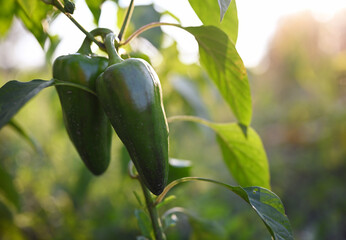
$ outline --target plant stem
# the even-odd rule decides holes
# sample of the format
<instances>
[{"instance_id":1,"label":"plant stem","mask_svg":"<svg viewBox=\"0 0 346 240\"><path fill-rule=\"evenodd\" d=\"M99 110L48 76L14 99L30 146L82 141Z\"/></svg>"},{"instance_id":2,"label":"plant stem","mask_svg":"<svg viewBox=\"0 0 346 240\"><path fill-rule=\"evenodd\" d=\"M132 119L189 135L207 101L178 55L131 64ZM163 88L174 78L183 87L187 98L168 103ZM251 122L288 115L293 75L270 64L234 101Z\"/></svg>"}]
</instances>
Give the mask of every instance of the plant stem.
<instances>
[{"instance_id":1,"label":"plant stem","mask_svg":"<svg viewBox=\"0 0 346 240\"><path fill-rule=\"evenodd\" d=\"M156 240L166 240L166 238L163 232L162 225L159 217L158 216L157 210L153 203L155 203L154 202L149 191L143 183L139 177L139 179L140 183L142 188L146 203L149 213L152 224L153 229L155 237Z\"/></svg>"},{"instance_id":2,"label":"plant stem","mask_svg":"<svg viewBox=\"0 0 346 240\"><path fill-rule=\"evenodd\" d=\"M53 5L57 8L63 13L79 28L90 40L94 42L102 49L104 49L104 45L102 43L95 39L93 35L91 34L85 29L74 19L70 13L66 12L63 5L60 0L54 0L53 3Z\"/></svg>"},{"instance_id":3,"label":"plant stem","mask_svg":"<svg viewBox=\"0 0 346 240\"><path fill-rule=\"evenodd\" d=\"M121 41L123 36L125 33L127 27L129 23L133 12L134 6L134 0L131 0L129 7L128 7L124 21L123 21L121 29L118 35L119 42Z\"/></svg>"},{"instance_id":4,"label":"plant stem","mask_svg":"<svg viewBox=\"0 0 346 240\"><path fill-rule=\"evenodd\" d=\"M178 24L170 23L157 22L153 22L143 26L137 30L131 35L125 40L127 41L121 42L120 41L119 46L125 45L129 43L132 39L136 37L145 31L155 27L164 26L169 26L182 27Z\"/></svg>"}]
</instances>

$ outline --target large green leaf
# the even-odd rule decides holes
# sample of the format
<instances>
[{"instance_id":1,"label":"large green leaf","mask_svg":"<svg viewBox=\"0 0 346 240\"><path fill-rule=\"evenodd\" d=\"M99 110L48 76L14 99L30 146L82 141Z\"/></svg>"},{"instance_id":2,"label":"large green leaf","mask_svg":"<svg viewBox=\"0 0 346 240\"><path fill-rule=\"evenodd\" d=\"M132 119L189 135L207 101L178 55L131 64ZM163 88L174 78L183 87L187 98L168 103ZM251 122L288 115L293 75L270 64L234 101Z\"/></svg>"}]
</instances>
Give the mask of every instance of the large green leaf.
<instances>
[{"instance_id":1,"label":"large green leaf","mask_svg":"<svg viewBox=\"0 0 346 240\"><path fill-rule=\"evenodd\" d=\"M212 123L196 117L186 116L179 116L170 118L169 121L176 120L182 120L196 122L204 125L214 130L217 135L217 139L222 151L224 160L235 180L242 186L259 186L267 188L270 188L270 178L268 162L266 154L261 140L257 133L250 127L243 127L240 125L235 123L223 124Z\"/></svg>"},{"instance_id":2,"label":"large green leaf","mask_svg":"<svg viewBox=\"0 0 346 240\"><path fill-rule=\"evenodd\" d=\"M185 177L177 180L169 184L165 189L162 194L157 197L155 204L158 204L173 187L181 183L192 181L201 181L210 182L224 187L230 190L235 193L248 203L255 211L262 220L263 221L274 240L293 240L293 236L292 231L289 220L285 214L284 207L279 197L274 193L264 188L258 187L248 187L232 186L215 180L203 178L195 177Z\"/></svg>"},{"instance_id":3,"label":"large green leaf","mask_svg":"<svg viewBox=\"0 0 346 240\"><path fill-rule=\"evenodd\" d=\"M1 11L0 18L0 37L4 36L6 34L12 23L12 21L15 11L15 3L14 1L0 0Z\"/></svg>"},{"instance_id":4,"label":"large green leaf","mask_svg":"<svg viewBox=\"0 0 346 240\"><path fill-rule=\"evenodd\" d=\"M21 82L13 80L8 82L0 88L0 129L18 112L20 108L24 106L28 101L44 88L51 86L53 84L53 80L47 81L35 79L29 82Z\"/></svg>"},{"instance_id":5,"label":"large green leaf","mask_svg":"<svg viewBox=\"0 0 346 240\"><path fill-rule=\"evenodd\" d=\"M94 18L94 22L97 24L99 20L101 13L101 7L102 3L106 0L86 0L86 3L92 13Z\"/></svg>"},{"instance_id":6,"label":"large green leaf","mask_svg":"<svg viewBox=\"0 0 346 240\"><path fill-rule=\"evenodd\" d=\"M0 195L2 195L18 209L19 209L20 206L19 195L15 186L12 179L11 175L0 165Z\"/></svg>"},{"instance_id":7,"label":"large green leaf","mask_svg":"<svg viewBox=\"0 0 346 240\"><path fill-rule=\"evenodd\" d=\"M212 25L216 26L224 31L233 42L235 44L237 40L238 34L238 18L237 14L236 1L234 0L230 2L230 0L204 0L202 4L200 0L189 0L190 4L204 25ZM225 13L227 9L227 15Z\"/></svg>"},{"instance_id":8,"label":"large green leaf","mask_svg":"<svg viewBox=\"0 0 346 240\"><path fill-rule=\"evenodd\" d=\"M270 179L269 168L266 154L261 140L257 133L252 128L248 127L245 135L241 128L238 124L233 123L229 124L212 124L208 125L217 133L217 140L221 149L224 160L235 180L242 186L261 186L266 188L270 188Z\"/></svg>"},{"instance_id":9,"label":"large green leaf","mask_svg":"<svg viewBox=\"0 0 346 240\"><path fill-rule=\"evenodd\" d=\"M200 62L207 72L218 88L221 94L226 101L228 103L239 122L246 126L250 125L252 114L252 109L250 88L247 73L244 65L236 49L234 44L221 29L213 26L202 26L198 27L186 27L184 29L194 35L199 45L200 58Z\"/></svg>"}]
</instances>

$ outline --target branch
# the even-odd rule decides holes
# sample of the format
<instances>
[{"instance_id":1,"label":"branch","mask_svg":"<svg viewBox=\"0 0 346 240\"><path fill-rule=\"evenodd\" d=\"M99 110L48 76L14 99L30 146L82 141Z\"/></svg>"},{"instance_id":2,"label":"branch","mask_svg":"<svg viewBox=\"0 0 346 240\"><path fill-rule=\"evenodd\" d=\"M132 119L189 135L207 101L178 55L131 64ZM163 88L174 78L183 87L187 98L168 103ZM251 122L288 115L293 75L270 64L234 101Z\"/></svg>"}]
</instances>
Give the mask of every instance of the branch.
<instances>
[{"instance_id":1,"label":"branch","mask_svg":"<svg viewBox=\"0 0 346 240\"><path fill-rule=\"evenodd\" d=\"M75 20L71 14L64 9L64 5L62 4L60 0L53 0L52 3L53 7L54 6L64 14L86 35L89 39L97 44L101 49L105 47L104 46L102 43L95 39L93 35L91 34L85 29Z\"/></svg>"}]
</instances>

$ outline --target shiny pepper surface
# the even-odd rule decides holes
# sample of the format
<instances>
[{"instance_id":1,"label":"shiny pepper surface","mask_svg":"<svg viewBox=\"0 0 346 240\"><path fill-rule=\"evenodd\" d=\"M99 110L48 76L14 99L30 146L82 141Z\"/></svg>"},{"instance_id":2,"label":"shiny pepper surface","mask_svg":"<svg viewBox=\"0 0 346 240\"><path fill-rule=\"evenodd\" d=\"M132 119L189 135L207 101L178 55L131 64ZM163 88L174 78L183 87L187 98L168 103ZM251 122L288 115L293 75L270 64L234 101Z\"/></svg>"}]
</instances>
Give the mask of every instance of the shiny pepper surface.
<instances>
[{"instance_id":1,"label":"shiny pepper surface","mask_svg":"<svg viewBox=\"0 0 346 240\"><path fill-rule=\"evenodd\" d=\"M62 108L64 123L68 134L71 140L78 152L81 158L87 167L93 174L98 175L102 174L108 167L110 159L111 136L112 132L110 123L99 102L97 97L91 93L76 87L60 85L56 86ZM87 38L80 49L77 53L58 57L53 64L53 77L58 80L85 86L92 90L95 90L95 81L108 65L108 59L102 57L90 55L90 42Z\"/></svg>"},{"instance_id":2,"label":"shiny pepper surface","mask_svg":"<svg viewBox=\"0 0 346 240\"><path fill-rule=\"evenodd\" d=\"M148 189L153 193L157 195L162 192L167 182L168 174L168 127L162 101L161 87L157 75L151 66L145 61L141 59L132 58L124 60L119 57L114 47L114 35L108 34L106 38L106 46L110 59L109 67L101 74L96 83L96 89L100 102L109 118L114 129L126 148L138 172L139 176Z\"/></svg>"}]
</instances>

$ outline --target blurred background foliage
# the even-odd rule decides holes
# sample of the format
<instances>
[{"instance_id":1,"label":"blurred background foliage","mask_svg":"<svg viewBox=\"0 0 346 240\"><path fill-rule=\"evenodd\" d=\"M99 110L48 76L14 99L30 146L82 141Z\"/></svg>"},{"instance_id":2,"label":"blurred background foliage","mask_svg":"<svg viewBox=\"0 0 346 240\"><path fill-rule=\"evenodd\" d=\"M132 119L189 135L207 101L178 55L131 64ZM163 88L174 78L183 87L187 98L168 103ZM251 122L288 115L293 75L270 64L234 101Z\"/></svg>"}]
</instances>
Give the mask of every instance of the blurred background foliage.
<instances>
[{"instance_id":1,"label":"blurred background foliage","mask_svg":"<svg viewBox=\"0 0 346 240\"><path fill-rule=\"evenodd\" d=\"M346 203L344 199L346 195L344 184L346 180L346 44L346 16L344 12L327 22L318 22L312 15L305 13L284 20L274 37L269 47L267 55L262 64L262 73L253 76L254 116L254 124L262 137L270 158L273 191L281 197L296 234L297 239L346 239L346 223L344 217L346 213Z\"/></svg>"},{"instance_id":2,"label":"blurred background foliage","mask_svg":"<svg viewBox=\"0 0 346 240\"><path fill-rule=\"evenodd\" d=\"M268 52L258 67L248 70L253 97L254 113L252 124L262 137L270 162L272 190L281 197L292 225L296 239L346 239L346 190L344 185L346 178L346 16L345 12L326 22L318 21L308 13L292 16L282 21L268 48ZM106 173L99 177L92 176L82 164L65 131L58 97L53 87L44 90L24 107L15 117L15 121L30 135L41 149L35 149L9 125L0 130L0 239L134 239L140 234L135 209L142 209L135 194L142 198L139 184L127 175L128 156L116 134L113 135L112 162ZM187 183L175 188L171 193L177 197L159 209L160 214L173 207L185 208L170 216L174 226L167 229L167 239L270 239L270 235L254 212L237 196L219 187L205 183ZM217 122L230 122L235 120L227 106L210 80L197 64L184 64L180 61L176 42L157 28L149 31L126 48L128 55L150 58L161 80L167 116L180 115L195 115ZM191 123L178 122L170 124L170 157L190 160L192 165L191 175L209 178L236 185L224 164L212 130ZM23 70L20 66L0 65L0 86L11 80L29 81L36 78L51 79L51 61L38 69ZM158 21L164 13L160 12L151 5L137 7L134 13L132 29L136 29L147 22L141 22L142 16L152 16L147 21ZM5 46L14 39L19 38L21 33L12 27L0 44ZM1 58L11 55L11 49L2 47ZM125 10L120 9L118 13L120 21ZM52 58L53 46L47 50Z\"/></svg>"}]
</instances>

